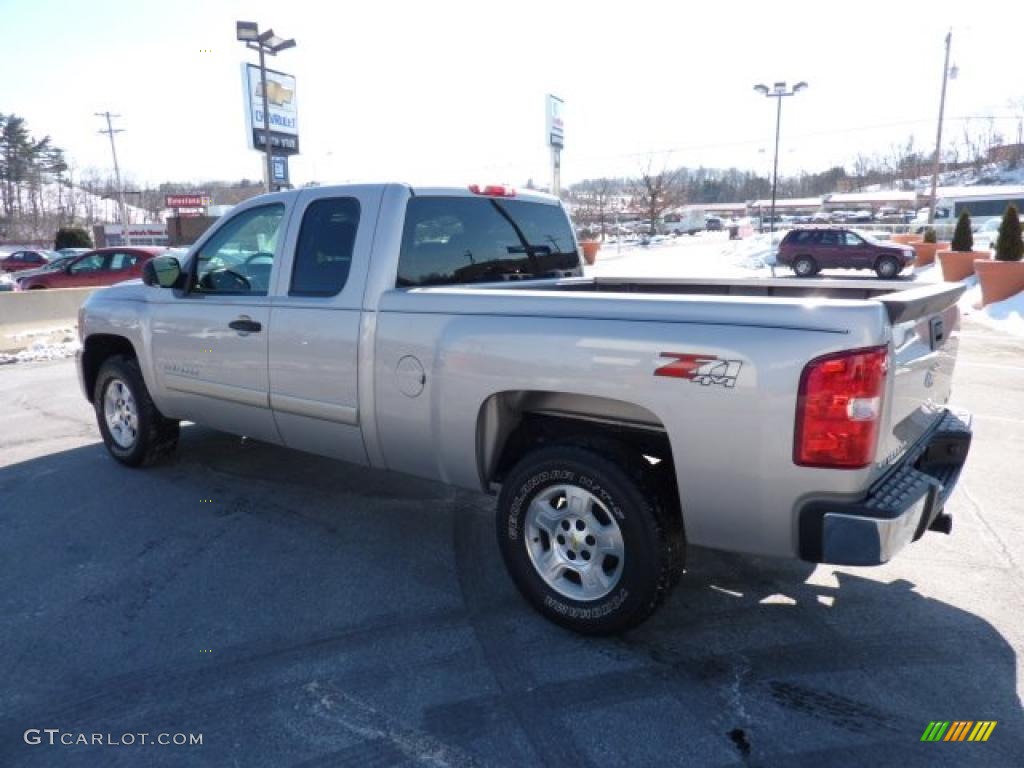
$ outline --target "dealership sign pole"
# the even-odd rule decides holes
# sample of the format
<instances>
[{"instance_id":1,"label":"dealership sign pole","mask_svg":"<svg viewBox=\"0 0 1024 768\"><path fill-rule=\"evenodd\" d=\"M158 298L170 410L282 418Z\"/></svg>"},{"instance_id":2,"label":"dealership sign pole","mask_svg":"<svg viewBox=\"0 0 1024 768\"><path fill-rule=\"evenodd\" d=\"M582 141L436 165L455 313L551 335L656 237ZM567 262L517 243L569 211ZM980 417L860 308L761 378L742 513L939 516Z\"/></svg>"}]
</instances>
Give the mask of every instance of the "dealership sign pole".
<instances>
[{"instance_id":1,"label":"dealership sign pole","mask_svg":"<svg viewBox=\"0 0 1024 768\"><path fill-rule=\"evenodd\" d=\"M546 110L546 127L547 141L551 150L551 191L556 197L560 195L560 152L564 145L564 126L562 116L563 100L549 93L547 97Z\"/></svg>"},{"instance_id":2,"label":"dealership sign pole","mask_svg":"<svg viewBox=\"0 0 1024 768\"><path fill-rule=\"evenodd\" d=\"M257 50L259 55L259 88L262 105L262 138L265 157L265 189L267 193L274 191L274 161L273 140L270 128L271 119L269 102L272 100L269 93L271 87L265 62L266 54L273 55L296 45L294 39L281 39L270 29L260 33L257 23L240 21L236 25L236 38L245 43L247 48ZM282 139L281 148L283 154L294 154L298 152L297 131L297 120L275 113L275 123L280 125L285 132L295 136L290 148ZM280 73L275 73L292 83L292 88L288 89L275 80L273 84L275 90L274 103L283 106L289 102L294 116L294 79ZM252 84L247 65L243 69L246 92L247 128L251 128L252 102Z\"/></svg>"}]
</instances>

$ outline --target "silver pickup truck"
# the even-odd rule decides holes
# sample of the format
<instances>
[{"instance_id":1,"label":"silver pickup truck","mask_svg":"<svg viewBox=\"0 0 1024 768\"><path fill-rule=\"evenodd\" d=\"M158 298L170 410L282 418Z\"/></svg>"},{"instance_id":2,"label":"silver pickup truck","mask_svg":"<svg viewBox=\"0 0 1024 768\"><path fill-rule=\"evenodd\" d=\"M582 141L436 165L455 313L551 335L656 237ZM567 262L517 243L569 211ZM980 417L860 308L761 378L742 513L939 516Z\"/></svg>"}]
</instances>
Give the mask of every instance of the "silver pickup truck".
<instances>
[{"instance_id":1,"label":"silver pickup truck","mask_svg":"<svg viewBox=\"0 0 1024 768\"><path fill-rule=\"evenodd\" d=\"M523 595L548 618L583 633L610 633L634 626L653 613L683 570L685 545L838 564L878 565L929 530L950 531L951 519L944 509L971 442L968 418L947 410L957 345L959 286L859 280L720 279L586 279L568 216L556 198L499 187L425 188L388 184L311 188L262 196L235 208L181 258L164 254L147 263L143 279L95 292L81 310L79 374L109 453L128 466L146 465L175 449L180 419L288 447L498 495L496 532L508 570Z\"/></svg>"}]
</instances>

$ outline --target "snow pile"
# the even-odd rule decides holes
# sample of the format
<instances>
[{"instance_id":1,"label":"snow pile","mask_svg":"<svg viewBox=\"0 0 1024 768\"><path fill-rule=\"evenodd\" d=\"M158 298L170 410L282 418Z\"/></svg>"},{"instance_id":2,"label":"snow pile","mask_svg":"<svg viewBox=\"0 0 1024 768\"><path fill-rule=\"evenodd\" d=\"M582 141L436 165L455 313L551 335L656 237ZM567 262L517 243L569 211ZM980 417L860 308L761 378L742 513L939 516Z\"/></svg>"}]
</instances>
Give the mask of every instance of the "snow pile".
<instances>
[{"instance_id":1,"label":"snow pile","mask_svg":"<svg viewBox=\"0 0 1024 768\"><path fill-rule=\"evenodd\" d=\"M78 340L55 342L35 341L27 348L19 352L11 354L5 353L0 353L0 365L24 362L32 362L64 359L73 356L80 347Z\"/></svg>"},{"instance_id":2,"label":"snow pile","mask_svg":"<svg viewBox=\"0 0 1024 768\"><path fill-rule=\"evenodd\" d=\"M992 328L1020 337L1024 337L1024 291L1006 300L988 305L975 316L982 323Z\"/></svg>"}]
</instances>

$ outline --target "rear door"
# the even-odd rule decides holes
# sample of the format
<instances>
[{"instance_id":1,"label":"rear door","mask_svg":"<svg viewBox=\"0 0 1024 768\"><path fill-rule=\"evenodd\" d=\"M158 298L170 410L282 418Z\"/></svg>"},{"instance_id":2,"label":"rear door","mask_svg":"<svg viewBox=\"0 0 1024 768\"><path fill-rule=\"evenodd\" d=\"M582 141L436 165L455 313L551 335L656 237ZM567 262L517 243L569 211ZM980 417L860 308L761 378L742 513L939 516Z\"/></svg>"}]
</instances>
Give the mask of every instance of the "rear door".
<instances>
[{"instance_id":1,"label":"rear door","mask_svg":"<svg viewBox=\"0 0 1024 768\"><path fill-rule=\"evenodd\" d=\"M840 232L836 230L824 230L819 233L817 241L814 246L814 255L821 268L831 268L842 266L840 246Z\"/></svg>"},{"instance_id":2,"label":"rear door","mask_svg":"<svg viewBox=\"0 0 1024 768\"><path fill-rule=\"evenodd\" d=\"M275 286L270 319L269 356L270 402L285 445L363 465L368 463L360 425L357 358L360 340L361 306L377 216L383 188L366 186L333 190L307 189L299 196L291 222L278 281Z\"/></svg>"},{"instance_id":3,"label":"rear door","mask_svg":"<svg viewBox=\"0 0 1024 768\"><path fill-rule=\"evenodd\" d=\"M113 284L138 277L139 273L135 268L142 257L136 252L118 251L111 254L107 264L104 284Z\"/></svg>"}]
</instances>

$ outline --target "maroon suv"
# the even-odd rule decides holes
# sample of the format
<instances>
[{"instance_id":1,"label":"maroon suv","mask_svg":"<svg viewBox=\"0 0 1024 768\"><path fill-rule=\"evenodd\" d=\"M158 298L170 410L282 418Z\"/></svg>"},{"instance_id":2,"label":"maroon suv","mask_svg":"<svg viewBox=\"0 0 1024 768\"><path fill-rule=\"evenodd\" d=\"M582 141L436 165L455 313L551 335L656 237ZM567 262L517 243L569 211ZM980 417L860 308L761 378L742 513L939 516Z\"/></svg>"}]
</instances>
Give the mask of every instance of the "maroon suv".
<instances>
[{"instance_id":1,"label":"maroon suv","mask_svg":"<svg viewBox=\"0 0 1024 768\"><path fill-rule=\"evenodd\" d=\"M823 269L841 268L848 269L870 269L875 271L880 278L887 279L894 278L914 261L914 250L908 246L880 242L848 229L823 227L794 229L787 233L779 245L777 263L792 268L798 277L811 277Z\"/></svg>"}]
</instances>

